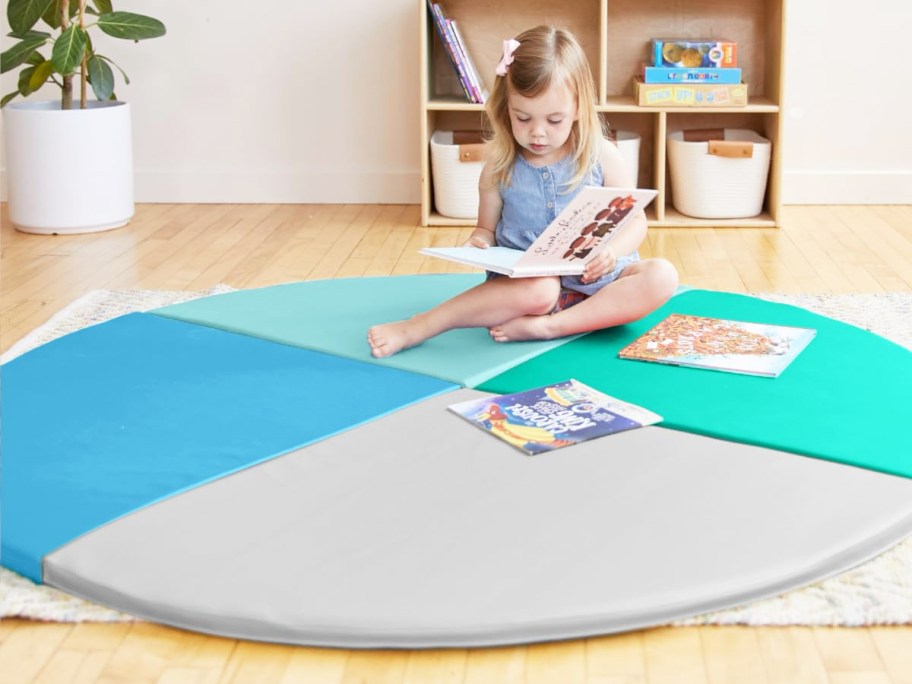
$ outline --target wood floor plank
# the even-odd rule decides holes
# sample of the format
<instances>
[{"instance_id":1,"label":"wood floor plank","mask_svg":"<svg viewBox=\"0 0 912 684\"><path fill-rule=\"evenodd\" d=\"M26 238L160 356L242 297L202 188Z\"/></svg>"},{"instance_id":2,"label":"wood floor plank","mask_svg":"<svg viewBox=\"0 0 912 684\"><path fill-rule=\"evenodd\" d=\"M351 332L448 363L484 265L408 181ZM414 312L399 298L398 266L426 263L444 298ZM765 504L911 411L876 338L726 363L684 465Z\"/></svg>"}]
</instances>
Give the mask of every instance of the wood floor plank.
<instances>
[{"instance_id":1,"label":"wood floor plank","mask_svg":"<svg viewBox=\"0 0 912 684\"><path fill-rule=\"evenodd\" d=\"M350 215L352 208L338 205L313 206L309 211L289 216L289 227L293 229L282 249L276 252L263 271L264 279L252 282L256 287L269 284L272 273L281 273L284 281L298 281L307 279L311 271L339 237L339 231L329 225L340 215Z\"/></svg>"},{"instance_id":2,"label":"wood floor plank","mask_svg":"<svg viewBox=\"0 0 912 684\"><path fill-rule=\"evenodd\" d=\"M341 649L322 649L306 647L300 647L295 649L286 666L285 670L277 684L298 684L302 682L309 684L338 684L342 679L350 655L348 651Z\"/></svg>"},{"instance_id":3,"label":"wood floor plank","mask_svg":"<svg viewBox=\"0 0 912 684\"><path fill-rule=\"evenodd\" d=\"M272 684L280 680L285 674L294 654L294 647L280 644L274 644L247 642L240 642L233 650L232 654L223 671L218 678L218 684Z\"/></svg>"},{"instance_id":4,"label":"wood floor plank","mask_svg":"<svg viewBox=\"0 0 912 684\"><path fill-rule=\"evenodd\" d=\"M874 643L871 633L867 630L845 630L826 628L817 628L813 630L816 644L828 672L877 671L884 671L884 664Z\"/></svg>"},{"instance_id":5,"label":"wood floor plank","mask_svg":"<svg viewBox=\"0 0 912 684\"><path fill-rule=\"evenodd\" d=\"M899 684L893 679L886 673L878 671L870 672L829 672L829 678L830 684Z\"/></svg>"},{"instance_id":6,"label":"wood floor plank","mask_svg":"<svg viewBox=\"0 0 912 684\"><path fill-rule=\"evenodd\" d=\"M725 684L729 682L738 682L738 684L782 684L768 677L756 632L737 626L701 627L699 631L701 638L708 680L713 684Z\"/></svg>"},{"instance_id":7,"label":"wood floor plank","mask_svg":"<svg viewBox=\"0 0 912 684\"><path fill-rule=\"evenodd\" d=\"M462 649L428 649L430 650L411 651L408 656L403 684L460 684L464 681L467 656L467 651Z\"/></svg>"},{"instance_id":8,"label":"wood floor plank","mask_svg":"<svg viewBox=\"0 0 912 684\"><path fill-rule=\"evenodd\" d=\"M463 684L487 684L494 681L500 684L521 684L525 682L527 648L522 646L508 647L469 650L467 654L466 669Z\"/></svg>"},{"instance_id":9,"label":"wood floor plank","mask_svg":"<svg viewBox=\"0 0 912 684\"><path fill-rule=\"evenodd\" d=\"M644 631L643 637L646 666L646 684L709 684L700 632L701 628L681 629L670 627L664 627Z\"/></svg>"},{"instance_id":10,"label":"wood floor plank","mask_svg":"<svg viewBox=\"0 0 912 684\"><path fill-rule=\"evenodd\" d=\"M585 639L587 674L589 679L599 678L606 681L615 680L645 681L646 673L646 663L642 631Z\"/></svg>"},{"instance_id":11,"label":"wood floor plank","mask_svg":"<svg viewBox=\"0 0 912 684\"><path fill-rule=\"evenodd\" d=\"M367 682L374 684L403 684L409 655L408 651L392 651L372 650L370 651L352 651L349 657L340 684L363 684Z\"/></svg>"},{"instance_id":12,"label":"wood floor plank","mask_svg":"<svg viewBox=\"0 0 912 684\"><path fill-rule=\"evenodd\" d=\"M586 677L586 645L584 640L576 640L550 643L540 643L529 646L526 653L526 684L550 684L554 682L584 682Z\"/></svg>"},{"instance_id":13,"label":"wood floor plank","mask_svg":"<svg viewBox=\"0 0 912 684\"><path fill-rule=\"evenodd\" d=\"M912 684L912 633L910 629L898 626L871 627L868 631L887 672L896 684Z\"/></svg>"},{"instance_id":14,"label":"wood floor plank","mask_svg":"<svg viewBox=\"0 0 912 684\"><path fill-rule=\"evenodd\" d=\"M772 627L750 630L756 633L765 671L771 684L828 684L827 672L816 645L812 631L803 627Z\"/></svg>"},{"instance_id":15,"label":"wood floor plank","mask_svg":"<svg viewBox=\"0 0 912 684\"><path fill-rule=\"evenodd\" d=\"M0 647L0 671L3 675L4 684L27 684L33 681L53 659L61 644L72 629L73 625L62 623L34 623L22 622L16 626L15 630L5 638Z\"/></svg>"}]
</instances>

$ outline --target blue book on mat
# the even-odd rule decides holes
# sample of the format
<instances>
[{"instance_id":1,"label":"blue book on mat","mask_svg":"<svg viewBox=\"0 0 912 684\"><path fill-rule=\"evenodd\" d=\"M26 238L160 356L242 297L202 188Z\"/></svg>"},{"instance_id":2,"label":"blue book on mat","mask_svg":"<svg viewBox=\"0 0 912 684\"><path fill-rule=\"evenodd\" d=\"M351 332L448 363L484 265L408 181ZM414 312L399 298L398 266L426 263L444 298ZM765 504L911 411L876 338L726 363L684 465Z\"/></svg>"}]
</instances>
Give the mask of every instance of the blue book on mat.
<instances>
[{"instance_id":1,"label":"blue book on mat","mask_svg":"<svg viewBox=\"0 0 912 684\"><path fill-rule=\"evenodd\" d=\"M662 417L649 410L602 393L578 381L572 380L511 394L474 399L450 405L449 409L475 425L530 455L541 453L583 442L594 438L661 422Z\"/></svg>"}]
</instances>

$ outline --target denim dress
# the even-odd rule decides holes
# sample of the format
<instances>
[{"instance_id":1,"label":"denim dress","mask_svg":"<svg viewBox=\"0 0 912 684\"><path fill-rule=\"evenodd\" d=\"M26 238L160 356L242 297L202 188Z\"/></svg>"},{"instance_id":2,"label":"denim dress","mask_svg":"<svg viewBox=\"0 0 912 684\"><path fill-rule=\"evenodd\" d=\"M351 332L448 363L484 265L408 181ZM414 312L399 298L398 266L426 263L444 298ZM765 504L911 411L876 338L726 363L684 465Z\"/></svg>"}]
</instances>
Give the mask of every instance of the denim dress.
<instances>
[{"instance_id":1,"label":"denim dress","mask_svg":"<svg viewBox=\"0 0 912 684\"><path fill-rule=\"evenodd\" d=\"M570 202L583 186L600 186L604 183L601 165L597 164L591 169L588 179L577 188L569 192L564 192L568 182L573 176L575 169L572 157L568 156L553 164L535 168L518 153L512 169L510 185L500 187L500 195L503 202L502 214L495 231L496 245L526 250L543 231ZM631 255L618 255L616 268L595 282L583 284L578 276L563 276L560 281L563 288L590 295L617 279L624 267L639 260L638 252L634 251Z\"/></svg>"}]
</instances>

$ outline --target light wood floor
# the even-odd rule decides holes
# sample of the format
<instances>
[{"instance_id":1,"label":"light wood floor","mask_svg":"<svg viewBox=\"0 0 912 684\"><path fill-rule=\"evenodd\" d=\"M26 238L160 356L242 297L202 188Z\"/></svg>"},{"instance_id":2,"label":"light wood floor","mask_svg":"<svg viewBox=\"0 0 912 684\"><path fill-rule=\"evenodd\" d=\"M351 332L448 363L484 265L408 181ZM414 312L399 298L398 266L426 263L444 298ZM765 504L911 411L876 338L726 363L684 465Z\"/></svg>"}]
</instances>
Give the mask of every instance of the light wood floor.
<instances>
[{"instance_id":1,"label":"light wood floor","mask_svg":"<svg viewBox=\"0 0 912 684\"><path fill-rule=\"evenodd\" d=\"M10 619L0 623L0 679L6 684L92 682L230 683L263 682L339 684L525 683L574 684L912 684L912 629L907 627L845 628L662 628L600 638L500 649L410 651L352 651L290 647L210 637L149 624L49 624ZM129 227L108 233L66 237L24 235L11 229L3 206L0 233L0 349L4 349L89 289L205 289L219 283L244 288L315 278L462 270L416 254L420 246L459 244L468 230L420 228L418 206L345 205L141 205ZM912 291L912 206L840 207L787 207L782 230L653 230L641 253L666 257L677 265L684 284L740 292L807 292L820 293Z\"/></svg>"}]
</instances>

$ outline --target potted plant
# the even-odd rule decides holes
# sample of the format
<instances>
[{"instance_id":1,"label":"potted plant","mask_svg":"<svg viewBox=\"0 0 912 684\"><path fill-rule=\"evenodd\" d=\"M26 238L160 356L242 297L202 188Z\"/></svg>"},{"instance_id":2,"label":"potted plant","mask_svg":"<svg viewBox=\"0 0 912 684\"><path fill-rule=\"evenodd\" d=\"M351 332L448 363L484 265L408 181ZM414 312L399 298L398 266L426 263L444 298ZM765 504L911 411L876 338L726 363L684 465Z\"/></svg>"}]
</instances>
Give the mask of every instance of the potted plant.
<instances>
[{"instance_id":1,"label":"potted plant","mask_svg":"<svg viewBox=\"0 0 912 684\"><path fill-rule=\"evenodd\" d=\"M156 19L135 13L114 11L111 0L7 0L7 17L15 43L0 55L0 73L19 68L17 89L0 99L3 109L10 221L20 230L38 233L75 233L105 230L126 225L134 213L132 145L129 104L116 99L114 66L129 84L126 74L95 44L93 32L116 38L137 41L165 35L165 26ZM58 101L10 102L18 96L29 96L51 82L61 89ZM73 92L76 83L79 87L78 99ZM89 87L96 99L88 99Z\"/></svg>"}]
</instances>

